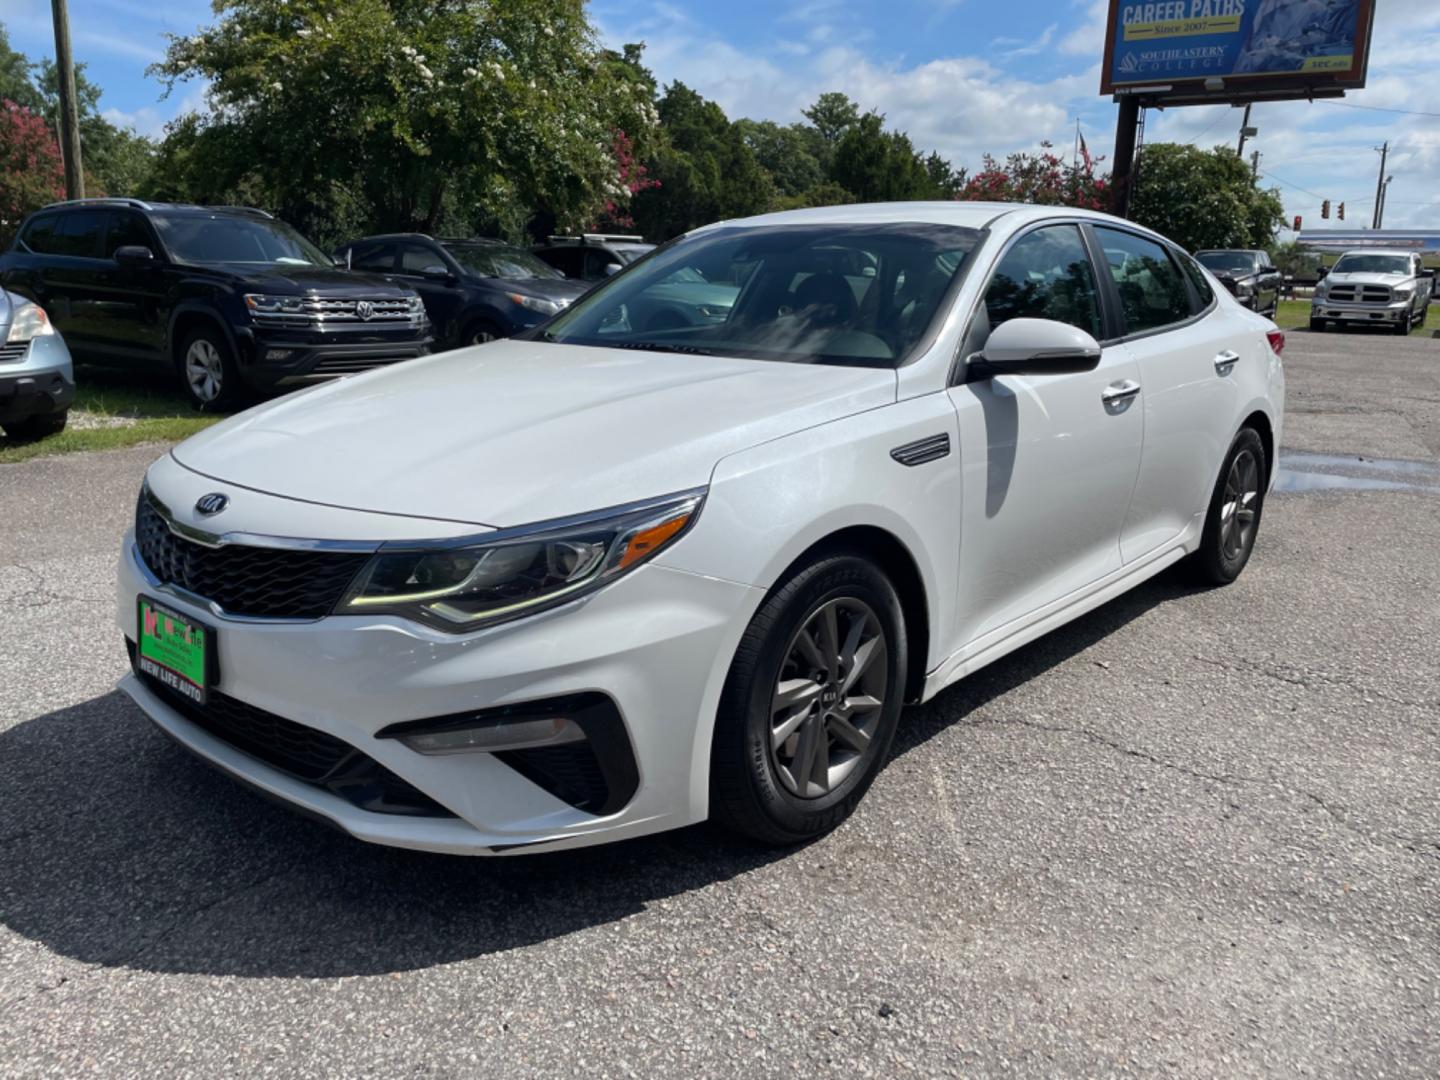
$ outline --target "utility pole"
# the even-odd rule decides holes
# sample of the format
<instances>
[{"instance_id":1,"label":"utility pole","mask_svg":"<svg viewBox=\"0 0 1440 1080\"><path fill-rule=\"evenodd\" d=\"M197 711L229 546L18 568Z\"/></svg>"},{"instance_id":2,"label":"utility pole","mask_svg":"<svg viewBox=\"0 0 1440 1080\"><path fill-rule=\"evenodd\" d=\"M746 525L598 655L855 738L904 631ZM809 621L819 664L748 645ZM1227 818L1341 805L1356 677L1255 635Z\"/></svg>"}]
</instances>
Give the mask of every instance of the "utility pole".
<instances>
[{"instance_id":1,"label":"utility pole","mask_svg":"<svg viewBox=\"0 0 1440 1080\"><path fill-rule=\"evenodd\" d=\"M1140 102L1136 96L1127 95L1120 98L1119 104L1111 182L1112 212L1119 217L1128 217L1132 191L1133 171L1139 124Z\"/></svg>"},{"instance_id":2,"label":"utility pole","mask_svg":"<svg viewBox=\"0 0 1440 1080\"><path fill-rule=\"evenodd\" d=\"M1381 160L1377 188L1376 203L1373 217L1372 228L1377 230L1381 227L1382 215L1382 205L1384 194L1386 167L1388 156L1388 141L1380 148L1376 148L1381 154Z\"/></svg>"},{"instance_id":3,"label":"utility pole","mask_svg":"<svg viewBox=\"0 0 1440 1080\"><path fill-rule=\"evenodd\" d=\"M1237 149L1237 157L1243 158L1244 154L1244 149L1247 138L1250 134L1251 104L1247 103L1245 106L1241 127Z\"/></svg>"},{"instance_id":4,"label":"utility pole","mask_svg":"<svg viewBox=\"0 0 1440 1080\"><path fill-rule=\"evenodd\" d=\"M1378 204L1377 211L1377 230L1383 227L1383 222L1386 204L1388 197L1388 189L1393 179L1393 175L1385 177L1382 187L1381 194Z\"/></svg>"},{"instance_id":5,"label":"utility pole","mask_svg":"<svg viewBox=\"0 0 1440 1080\"><path fill-rule=\"evenodd\" d=\"M84 197L84 185L73 58L71 53L68 21L67 0L51 0L56 48L56 61L60 106L60 137L67 198L76 199Z\"/></svg>"},{"instance_id":6,"label":"utility pole","mask_svg":"<svg viewBox=\"0 0 1440 1080\"><path fill-rule=\"evenodd\" d=\"M1252 174L1252 179L1258 180L1258 168L1259 162L1262 156L1260 151L1256 151L1251 154Z\"/></svg>"}]
</instances>

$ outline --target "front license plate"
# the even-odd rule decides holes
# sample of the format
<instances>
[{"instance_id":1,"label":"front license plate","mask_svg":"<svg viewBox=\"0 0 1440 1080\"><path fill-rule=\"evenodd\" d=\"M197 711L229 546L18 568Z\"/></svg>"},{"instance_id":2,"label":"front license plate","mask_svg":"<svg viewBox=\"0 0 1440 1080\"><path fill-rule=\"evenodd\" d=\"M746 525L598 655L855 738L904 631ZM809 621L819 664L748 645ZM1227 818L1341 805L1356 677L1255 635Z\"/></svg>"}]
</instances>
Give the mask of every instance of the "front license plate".
<instances>
[{"instance_id":1,"label":"front license plate","mask_svg":"<svg viewBox=\"0 0 1440 1080\"><path fill-rule=\"evenodd\" d=\"M137 664L141 671L202 706L206 701L215 645L213 631L163 604L143 595L137 598L138 616L138 645Z\"/></svg>"}]
</instances>

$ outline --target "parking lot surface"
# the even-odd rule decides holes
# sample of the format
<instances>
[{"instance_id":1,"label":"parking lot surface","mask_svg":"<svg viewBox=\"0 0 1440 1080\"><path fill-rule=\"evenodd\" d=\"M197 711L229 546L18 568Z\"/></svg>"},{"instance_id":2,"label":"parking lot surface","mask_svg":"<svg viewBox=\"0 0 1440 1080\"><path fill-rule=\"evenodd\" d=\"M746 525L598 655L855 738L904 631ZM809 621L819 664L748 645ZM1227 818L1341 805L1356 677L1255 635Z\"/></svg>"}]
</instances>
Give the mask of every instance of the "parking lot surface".
<instances>
[{"instance_id":1,"label":"parking lot surface","mask_svg":"<svg viewBox=\"0 0 1440 1080\"><path fill-rule=\"evenodd\" d=\"M517 859L461 860L370 848L262 801L186 756L111 688L126 666L113 618L112 563L152 447L0 466L0 1074L23 1076L640 1076L1104 1074L1434 1076L1440 1047L1440 341L1294 333L1287 356L1289 399L1281 488L1268 502L1255 558L1236 586L1200 591L1175 570L904 714L893 758L854 818L831 836L797 851L760 851L701 828L592 851Z\"/></svg>"}]
</instances>

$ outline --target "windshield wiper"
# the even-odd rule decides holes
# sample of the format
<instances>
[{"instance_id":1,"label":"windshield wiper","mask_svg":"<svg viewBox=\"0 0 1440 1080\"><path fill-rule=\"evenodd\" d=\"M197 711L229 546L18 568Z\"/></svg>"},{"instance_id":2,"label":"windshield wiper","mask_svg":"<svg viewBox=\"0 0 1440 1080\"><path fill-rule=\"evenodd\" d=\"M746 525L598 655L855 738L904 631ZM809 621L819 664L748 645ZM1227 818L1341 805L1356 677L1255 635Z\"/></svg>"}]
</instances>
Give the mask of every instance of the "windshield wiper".
<instances>
[{"instance_id":1,"label":"windshield wiper","mask_svg":"<svg viewBox=\"0 0 1440 1080\"><path fill-rule=\"evenodd\" d=\"M715 350L679 343L639 342L605 342L602 347L643 351L665 352L709 356L719 355Z\"/></svg>"}]
</instances>

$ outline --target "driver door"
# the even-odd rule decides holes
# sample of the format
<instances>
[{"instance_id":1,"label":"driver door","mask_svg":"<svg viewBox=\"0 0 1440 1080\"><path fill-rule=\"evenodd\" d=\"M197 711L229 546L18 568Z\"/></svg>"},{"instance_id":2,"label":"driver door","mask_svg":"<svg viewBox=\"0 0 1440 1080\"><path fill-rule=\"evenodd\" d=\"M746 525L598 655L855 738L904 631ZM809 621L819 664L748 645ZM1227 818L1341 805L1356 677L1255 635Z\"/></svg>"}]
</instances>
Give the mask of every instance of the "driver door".
<instances>
[{"instance_id":1,"label":"driver door","mask_svg":"<svg viewBox=\"0 0 1440 1080\"><path fill-rule=\"evenodd\" d=\"M1004 375L953 385L948 392L958 416L963 495L956 648L985 647L1044 614L1070 595L1121 569L1120 537L1142 455L1143 415L1138 364L1118 340L1107 345L1107 315L1087 237L1077 223L1053 223L1031 229L1012 241L993 269L965 345L966 354L983 350L984 340L997 325L1018 317L1049 319L1078 326L1102 343L1102 359L1094 370L1060 375Z\"/></svg>"}]
</instances>

